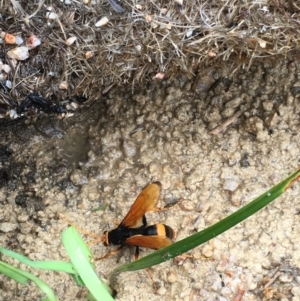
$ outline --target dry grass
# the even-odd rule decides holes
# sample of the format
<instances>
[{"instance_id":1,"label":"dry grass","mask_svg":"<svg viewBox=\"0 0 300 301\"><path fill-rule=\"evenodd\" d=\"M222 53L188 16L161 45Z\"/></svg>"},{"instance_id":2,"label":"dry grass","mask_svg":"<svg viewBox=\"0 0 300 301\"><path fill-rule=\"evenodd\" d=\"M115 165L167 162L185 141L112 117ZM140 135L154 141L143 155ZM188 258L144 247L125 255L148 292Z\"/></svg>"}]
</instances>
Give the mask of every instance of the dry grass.
<instances>
[{"instance_id":1,"label":"dry grass","mask_svg":"<svg viewBox=\"0 0 300 301\"><path fill-rule=\"evenodd\" d=\"M21 101L29 92L36 91L53 102L77 96L83 96L91 100L101 97L101 93L113 85L134 85L143 84L145 80L153 80L154 76L160 72L167 78L176 77L180 72L190 77L194 75L202 66L215 64L222 60L227 60L233 56L242 62L241 66L248 67L254 59L281 54L285 55L290 51L299 47L300 37L300 1L286 0L217 0L203 1L199 0L183 1L182 5L178 4L180 0L167 1L159 0L125 0L118 3L126 12L117 14L112 7L119 8L115 0L104 1L100 0L70 0L71 4L65 4L65 0L26 1L22 0L0 0L0 30L15 35L19 35L26 41L33 33L43 41L37 48L30 50L30 57L24 61L18 61L15 65L7 58L7 51L17 45L8 45L2 40L0 47L1 61L13 67L7 78L12 82L12 89L6 89L3 81L0 87L0 103L12 104ZM103 17L107 17L110 22L100 27L94 26ZM57 19L47 20L47 13L50 9L58 15ZM77 38L73 44L67 46L66 41L73 36ZM90 53L94 54L90 59L85 57Z\"/></svg>"}]
</instances>

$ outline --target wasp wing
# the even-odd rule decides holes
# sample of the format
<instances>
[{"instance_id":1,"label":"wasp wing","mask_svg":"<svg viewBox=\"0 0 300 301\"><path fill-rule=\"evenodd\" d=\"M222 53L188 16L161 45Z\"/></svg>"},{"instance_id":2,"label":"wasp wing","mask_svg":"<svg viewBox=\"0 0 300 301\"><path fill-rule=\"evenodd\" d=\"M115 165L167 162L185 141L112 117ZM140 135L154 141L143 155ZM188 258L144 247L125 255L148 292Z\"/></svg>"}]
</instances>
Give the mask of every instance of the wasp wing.
<instances>
[{"instance_id":1,"label":"wasp wing","mask_svg":"<svg viewBox=\"0 0 300 301\"><path fill-rule=\"evenodd\" d=\"M153 249L160 249L164 247L168 246L172 244L172 240L165 236L161 236L157 235L149 236L139 235L135 235L130 237L125 241L126 246L127 245L131 245L136 246Z\"/></svg>"},{"instance_id":2,"label":"wasp wing","mask_svg":"<svg viewBox=\"0 0 300 301\"><path fill-rule=\"evenodd\" d=\"M161 190L161 182L153 182L145 187L141 192L135 201L127 214L119 226L122 226L131 228L135 228L139 227L143 225L143 217L146 212L153 210L156 206L158 202Z\"/></svg>"}]
</instances>

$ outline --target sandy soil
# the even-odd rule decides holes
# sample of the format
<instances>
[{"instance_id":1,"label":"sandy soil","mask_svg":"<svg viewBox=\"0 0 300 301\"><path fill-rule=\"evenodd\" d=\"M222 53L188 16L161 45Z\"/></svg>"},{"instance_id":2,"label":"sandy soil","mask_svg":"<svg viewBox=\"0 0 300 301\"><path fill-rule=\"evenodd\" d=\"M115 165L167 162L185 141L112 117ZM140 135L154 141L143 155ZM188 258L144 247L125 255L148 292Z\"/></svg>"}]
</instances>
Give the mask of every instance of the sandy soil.
<instances>
[{"instance_id":1,"label":"sandy soil","mask_svg":"<svg viewBox=\"0 0 300 301\"><path fill-rule=\"evenodd\" d=\"M142 188L151 181L162 181L161 207L182 198L183 202L164 212L147 214L149 223L163 222L176 230L177 241L220 220L250 201L299 167L300 128L299 123L300 68L298 55L288 57L255 62L248 72L242 69L232 69L229 64L208 69L193 81L182 77L160 83L152 83L133 94L131 89L111 90L105 98L87 108L81 108L70 118L60 119L56 116L40 115L8 128L1 128L0 217L0 245L20 252L35 260L68 260L61 244L61 234L67 223L57 217L61 213L81 228L97 233L114 227L114 221L121 221ZM179 258L154 267L151 272L158 287L156 295L145 271L120 274L118 279L116 300L237 300L300 300L300 254L299 250L300 206L300 185L296 182L292 189L254 216L222 235L188 253L186 258ZM66 274L30 270L54 288L59 300L85 300L76 295L80 290ZM0 300L40 300L41 293L34 285L20 286L0 275ZM133 260L134 248L126 248L111 258L97 262L98 273L105 278L117 265ZM97 258L109 250L100 244L92 247ZM109 205L104 211L90 212L101 204ZM226 127L213 130L228 119L233 122ZM14 261L3 257L8 262L26 268ZM143 250L141 255L148 254L151 250Z\"/></svg>"}]
</instances>

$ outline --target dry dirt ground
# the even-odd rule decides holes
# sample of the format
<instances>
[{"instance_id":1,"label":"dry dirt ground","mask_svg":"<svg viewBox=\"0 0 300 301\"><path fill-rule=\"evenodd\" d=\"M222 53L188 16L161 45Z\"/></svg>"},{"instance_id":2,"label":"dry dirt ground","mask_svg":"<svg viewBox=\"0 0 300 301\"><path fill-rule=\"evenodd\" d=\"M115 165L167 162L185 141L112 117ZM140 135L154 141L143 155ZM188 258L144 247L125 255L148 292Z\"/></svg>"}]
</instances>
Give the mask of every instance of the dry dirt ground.
<instances>
[{"instance_id":1,"label":"dry dirt ground","mask_svg":"<svg viewBox=\"0 0 300 301\"><path fill-rule=\"evenodd\" d=\"M33 260L68 260L61 242L61 235L67 224L57 216L62 213L78 226L95 233L100 233L113 227L115 221L121 221L142 188L152 181L161 181L163 188L160 202L162 206L180 199L184 200L167 211L147 214L149 223L163 222L174 229L179 240L220 220L247 203L299 167L300 127L299 120L300 72L299 54L295 53L288 56L254 62L249 70L231 68L230 62L207 70L193 82L183 77L148 85L133 94L130 88L111 90L102 100L81 108L68 118L42 114L12 126L1 127L0 218L0 245L24 254ZM158 289L155 294L146 271L123 273L118 278L116 300L192 300L245 300L300 300L300 256L299 247L300 211L300 184L296 183L284 195L246 221L200 247L189 252L188 256L175 259L154 267L151 272ZM30 270L52 287L60 300L85 300L77 294L81 291L67 274ZM0 275L0 300L41 300L41 293L33 284L22 286ZM98 272L104 278L118 265L133 260L134 248L125 248L116 255L96 263ZM92 246L95 257L101 256L109 250L100 244ZM2 256L3 260L25 269L15 261ZM101 205L107 205L105 211L91 212ZM141 256L148 254L151 250L143 250Z\"/></svg>"}]
</instances>

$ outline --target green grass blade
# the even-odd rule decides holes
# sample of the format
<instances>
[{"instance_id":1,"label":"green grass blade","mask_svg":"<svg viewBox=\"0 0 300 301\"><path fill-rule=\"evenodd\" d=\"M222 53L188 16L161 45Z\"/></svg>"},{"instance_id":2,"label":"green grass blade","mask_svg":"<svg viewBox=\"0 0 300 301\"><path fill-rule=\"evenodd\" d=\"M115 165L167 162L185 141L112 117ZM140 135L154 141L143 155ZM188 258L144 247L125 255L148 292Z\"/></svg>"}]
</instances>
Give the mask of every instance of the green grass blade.
<instances>
[{"instance_id":1,"label":"green grass blade","mask_svg":"<svg viewBox=\"0 0 300 301\"><path fill-rule=\"evenodd\" d=\"M82 239L74 227L69 227L63 232L62 236L62 240L69 257L75 268L77 272L85 284L96 300L100 301L113 301L113 299L108 291L108 287L97 275L94 269L94 265L89 261L92 257L91 253L87 246Z\"/></svg>"},{"instance_id":2,"label":"green grass blade","mask_svg":"<svg viewBox=\"0 0 300 301\"><path fill-rule=\"evenodd\" d=\"M231 228L255 213L267 205L283 193L287 189L300 177L300 168L298 170L257 198L234 213L206 229L192 235L167 247L152 253L134 262L127 264L125 264L117 268L112 272L110 281L114 284L115 277L119 272L132 271L142 269L159 264L169 259L173 258L194 248L213 238Z\"/></svg>"},{"instance_id":3,"label":"green grass blade","mask_svg":"<svg viewBox=\"0 0 300 301\"><path fill-rule=\"evenodd\" d=\"M1 273L14 280L15 281L24 285L28 283L28 278L24 276L12 266L4 262L0 261L0 273Z\"/></svg>"},{"instance_id":4,"label":"green grass blade","mask_svg":"<svg viewBox=\"0 0 300 301\"><path fill-rule=\"evenodd\" d=\"M36 284L43 292L43 293L47 295L47 301L57 301L57 300L51 288L44 282L37 277L30 273L17 268L9 264L2 262L0 262L0 272L7 276L8 277L22 284L27 284L29 279L30 280Z\"/></svg>"},{"instance_id":5,"label":"green grass blade","mask_svg":"<svg viewBox=\"0 0 300 301\"><path fill-rule=\"evenodd\" d=\"M25 256L10 250L0 247L0 252L12 258L16 259L25 264L34 268L63 272L69 273L77 284L81 286L85 284L83 282L82 280L78 275L74 266L70 263L65 262L61 261L33 261L28 258Z\"/></svg>"},{"instance_id":6,"label":"green grass blade","mask_svg":"<svg viewBox=\"0 0 300 301\"><path fill-rule=\"evenodd\" d=\"M0 247L0 252L23 263L27 265L35 268L42 269L57 271L64 272L71 274L75 274L76 273L74 268L72 264L61 261L33 261L28 258L25 256L10 250Z\"/></svg>"}]
</instances>

